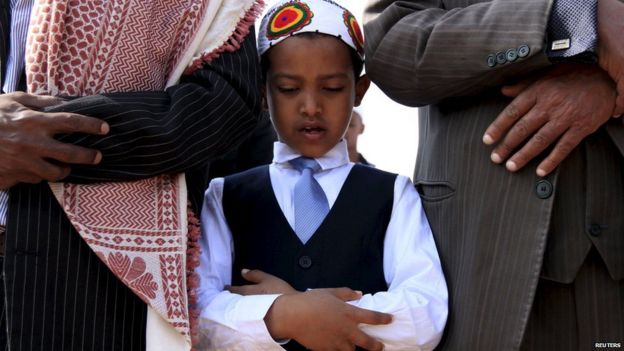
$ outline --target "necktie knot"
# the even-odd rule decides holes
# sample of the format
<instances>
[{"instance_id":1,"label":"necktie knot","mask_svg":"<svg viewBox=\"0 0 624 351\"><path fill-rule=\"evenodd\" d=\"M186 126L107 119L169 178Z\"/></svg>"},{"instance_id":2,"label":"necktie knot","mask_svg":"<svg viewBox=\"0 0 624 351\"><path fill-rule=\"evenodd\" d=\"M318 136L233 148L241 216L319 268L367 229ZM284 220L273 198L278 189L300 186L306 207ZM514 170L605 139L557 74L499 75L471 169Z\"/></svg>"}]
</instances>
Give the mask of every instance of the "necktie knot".
<instances>
[{"instance_id":1,"label":"necktie knot","mask_svg":"<svg viewBox=\"0 0 624 351\"><path fill-rule=\"evenodd\" d=\"M311 170L312 173L318 172L321 168L319 164L314 158L303 157L299 157L289 161L290 163L293 167L294 168L300 172L302 172L305 170Z\"/></svg>"}]
</instances>

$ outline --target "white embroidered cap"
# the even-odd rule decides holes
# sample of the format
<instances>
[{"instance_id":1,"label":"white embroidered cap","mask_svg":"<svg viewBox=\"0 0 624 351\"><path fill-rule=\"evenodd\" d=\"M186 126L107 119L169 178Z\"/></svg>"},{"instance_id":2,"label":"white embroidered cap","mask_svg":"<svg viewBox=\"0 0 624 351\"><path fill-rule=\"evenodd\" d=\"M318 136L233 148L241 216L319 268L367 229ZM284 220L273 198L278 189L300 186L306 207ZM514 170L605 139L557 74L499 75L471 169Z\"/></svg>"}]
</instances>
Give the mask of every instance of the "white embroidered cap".
<instances>
[{"instance_id":1,"label":"white embroidered cap","mask_svg":"<svg viewBox=\"0 0 624 351\"><path fill-rule=\"evenodd\" d=\"M360 58L364 59L364 40L361 29L356 19L350 11L331 0L285 0L279 2L268 10L261 22L258 40L258 51L261 56L273 46L293 35L308 32L315 32L334 36L340 39L358 53Z\"/></svg>"}]
</instances>

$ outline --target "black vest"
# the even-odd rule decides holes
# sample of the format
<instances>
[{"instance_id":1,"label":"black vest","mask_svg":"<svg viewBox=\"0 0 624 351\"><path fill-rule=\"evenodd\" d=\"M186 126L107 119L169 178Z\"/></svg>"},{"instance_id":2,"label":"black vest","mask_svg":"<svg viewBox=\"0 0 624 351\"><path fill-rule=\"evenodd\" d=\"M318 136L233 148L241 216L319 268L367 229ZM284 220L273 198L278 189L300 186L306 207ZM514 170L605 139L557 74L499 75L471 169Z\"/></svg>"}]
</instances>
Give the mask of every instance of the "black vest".
<instances>
[{"instance_id":1,"label":"black vest","mask_svg":"<svg viewBox=\"0 0 624 351\"><path fill-rule=\"evenodd\" d=\"M234 258L232 281L234 285L245 284L240 275L241 268L259 269L284 279L296 289L302 291L311 288L338 287L345 286L367 293L387 290L383 272L383 242L392 210L395 175L368 167L355 165L349 174L332 209L309 241L304 245L289 225L278 204L272 189L268 165L225 178L223 194L223 209L234 240Z\"/></svg>"},{"instance_id":2,"label":"black vest","mask_svg":"<svg viewBox=\"0 0 624 351\"><path fill-rule=\"evenodd\" d=\"M234 261L232 275L232 285L250 284L242 279L240 272L242 268L259 269L283 279L300 292L309 288L346 287L366 293L373 293L388 290L383 271L383 243L392 211L396 175L365 166L355 165L349 174L331 210L319 228L304 246L288 223L278 204L272 189L268 166L259 167L225 178L223 189L223 209L234 240ZM304 348L292 342L286 345L286 350L299 350Z\"/></svg>"}]
</instances>

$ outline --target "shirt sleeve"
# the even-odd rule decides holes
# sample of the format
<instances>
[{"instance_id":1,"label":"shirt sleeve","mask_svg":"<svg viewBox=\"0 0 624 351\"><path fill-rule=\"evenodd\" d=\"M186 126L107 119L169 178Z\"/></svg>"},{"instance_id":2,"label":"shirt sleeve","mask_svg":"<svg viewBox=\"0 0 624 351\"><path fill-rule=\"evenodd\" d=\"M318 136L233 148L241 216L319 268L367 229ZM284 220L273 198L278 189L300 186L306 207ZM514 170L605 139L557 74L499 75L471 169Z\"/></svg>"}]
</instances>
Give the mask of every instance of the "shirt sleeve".
<instances>
[{"instance_id":1,"label":"shirt sleeve","mask_svg":"<svg viewBox=\"0 0 624 351\"><path fill-rule=\"evenodd\" d=\"M597 0L578 1L574 0L555 0L552 9L547 28L547 39L548 37L547 55L551 61L557 61L572 58L584 61L594 61L598 43L597 24Z\"/></svg>"},{"instance_id":2,"label":"shirt sleeve","mask_svg":"<svg viewBox=\"0 0 624 351\"><path fill-rule=\"evenodd\" d=\"M72 165L72 172L65 182L86 183L105 181L126 181L146 178L162 174L183 172L202 166L232 150L252 133L258 122L261 110L260 97L260 73L254 33L250 32L236 52L224 52L217 58L191 74L183 77L180 83L162 91L122 92L76 98L46 110L50 112L71 112L103 119L110 125L110 133L104 136L78 133L59 135L58 139L63 142L96 149L102 152L102 162L97 165Z\"/></svg>"},{"instance_id":3,"label":"shirt sleeve","mask_svg":"<svg viewBox=\"0 0 624 351\"><path fill-rule=\"evenodd\" d=\"M384 343L384 350L432 350L440 341L448 315L448 293L435 243L418 194L408 177L398 176L395 183L393 211L386 233L384 245L384 274L389 287L388 291L365 295L359 300L352 303L358 307L393 314L393 323L383 326L362 325L363 331Z\"/></svg>"},{"instance_id":4,"label":"shirt sleeve","mask_svg":"<svg viewBox=\"0 0 624 351\"><path fill-rule=\"evenodd\" d=\"M200 350L284 350L281 346L273 340L268 331L264 322L264 318L268 310L279 295L263 295L243 296L224 291L224 286L231 284L233 249L232 235L225 218L222 205L223 177L212 180L206 194L201 216L202 229L200 266L197 271L200 276L200 287L198 293L198 306L201 312L200 317L198 337Z\"/></svg>"}]
</instances>

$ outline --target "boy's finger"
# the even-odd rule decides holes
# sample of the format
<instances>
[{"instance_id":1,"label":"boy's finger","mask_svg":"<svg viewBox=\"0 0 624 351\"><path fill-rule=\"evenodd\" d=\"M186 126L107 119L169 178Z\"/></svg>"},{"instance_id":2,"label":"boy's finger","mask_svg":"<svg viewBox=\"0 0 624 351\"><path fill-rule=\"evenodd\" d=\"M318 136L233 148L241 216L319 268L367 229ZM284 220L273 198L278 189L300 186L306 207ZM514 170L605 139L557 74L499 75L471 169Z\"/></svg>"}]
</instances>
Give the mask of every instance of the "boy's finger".
<instances>
[{"instance_id":1,"label":"boy's finger","mask_svg":"<svg viewBox=\"0 0 624 351\"><path fill-rule=\"evenodd\" d=\"M354 314L357 322L360 323L375 325L381 325L390 324L393 318L391 314L384 313L360 308L354 306L350 306L355 309Z\"/></svg>"},{"instance_id":2,"label":"boy's finger","mask_svg":"<svg viewBox=\"0 0 624 351\"><path fill-rule=\"evenodd\" d=\"M260 283L266 280L270 277L270 275L260 270L256 270L242 269L241 273L242 277L248 281L255 283Z\"/></svg>"},{"instance_id":3,"label":"boy's finger","mask_svg":"<svg viewBox=\"0 0 624 351\"><path fill-rule=\"evenodd\" d=\"M359 329L354 335L351 341L357 346L367 350L374 351L382 351L384 346L381 342L372 337L360 330Z\"/></svg>"},{"instance_id":4,"label":"boy's finger","mask_svg":"<svg viewBox=\"0 0 624 351\"><path fill-rule=\"evenodd\" d=\"M242 295L246 295L247 290L246 286L232 286L226 285L224 288L224 290L226 290L232 293Z\"/></svg>"},{"instance_id":5,"label":"boy's finger","mask_svg":"<svg viewBox=\"0 0 624 351\"><path fill-rule=\"evenodd\" d=\"M360 299L362 296L362 292L360 291L356 291L349 288L343 287L339 288L334 288L324 289L324 290L338 298L346 302L347 301L351 301Z\"/></svg>"}]
</instances>

